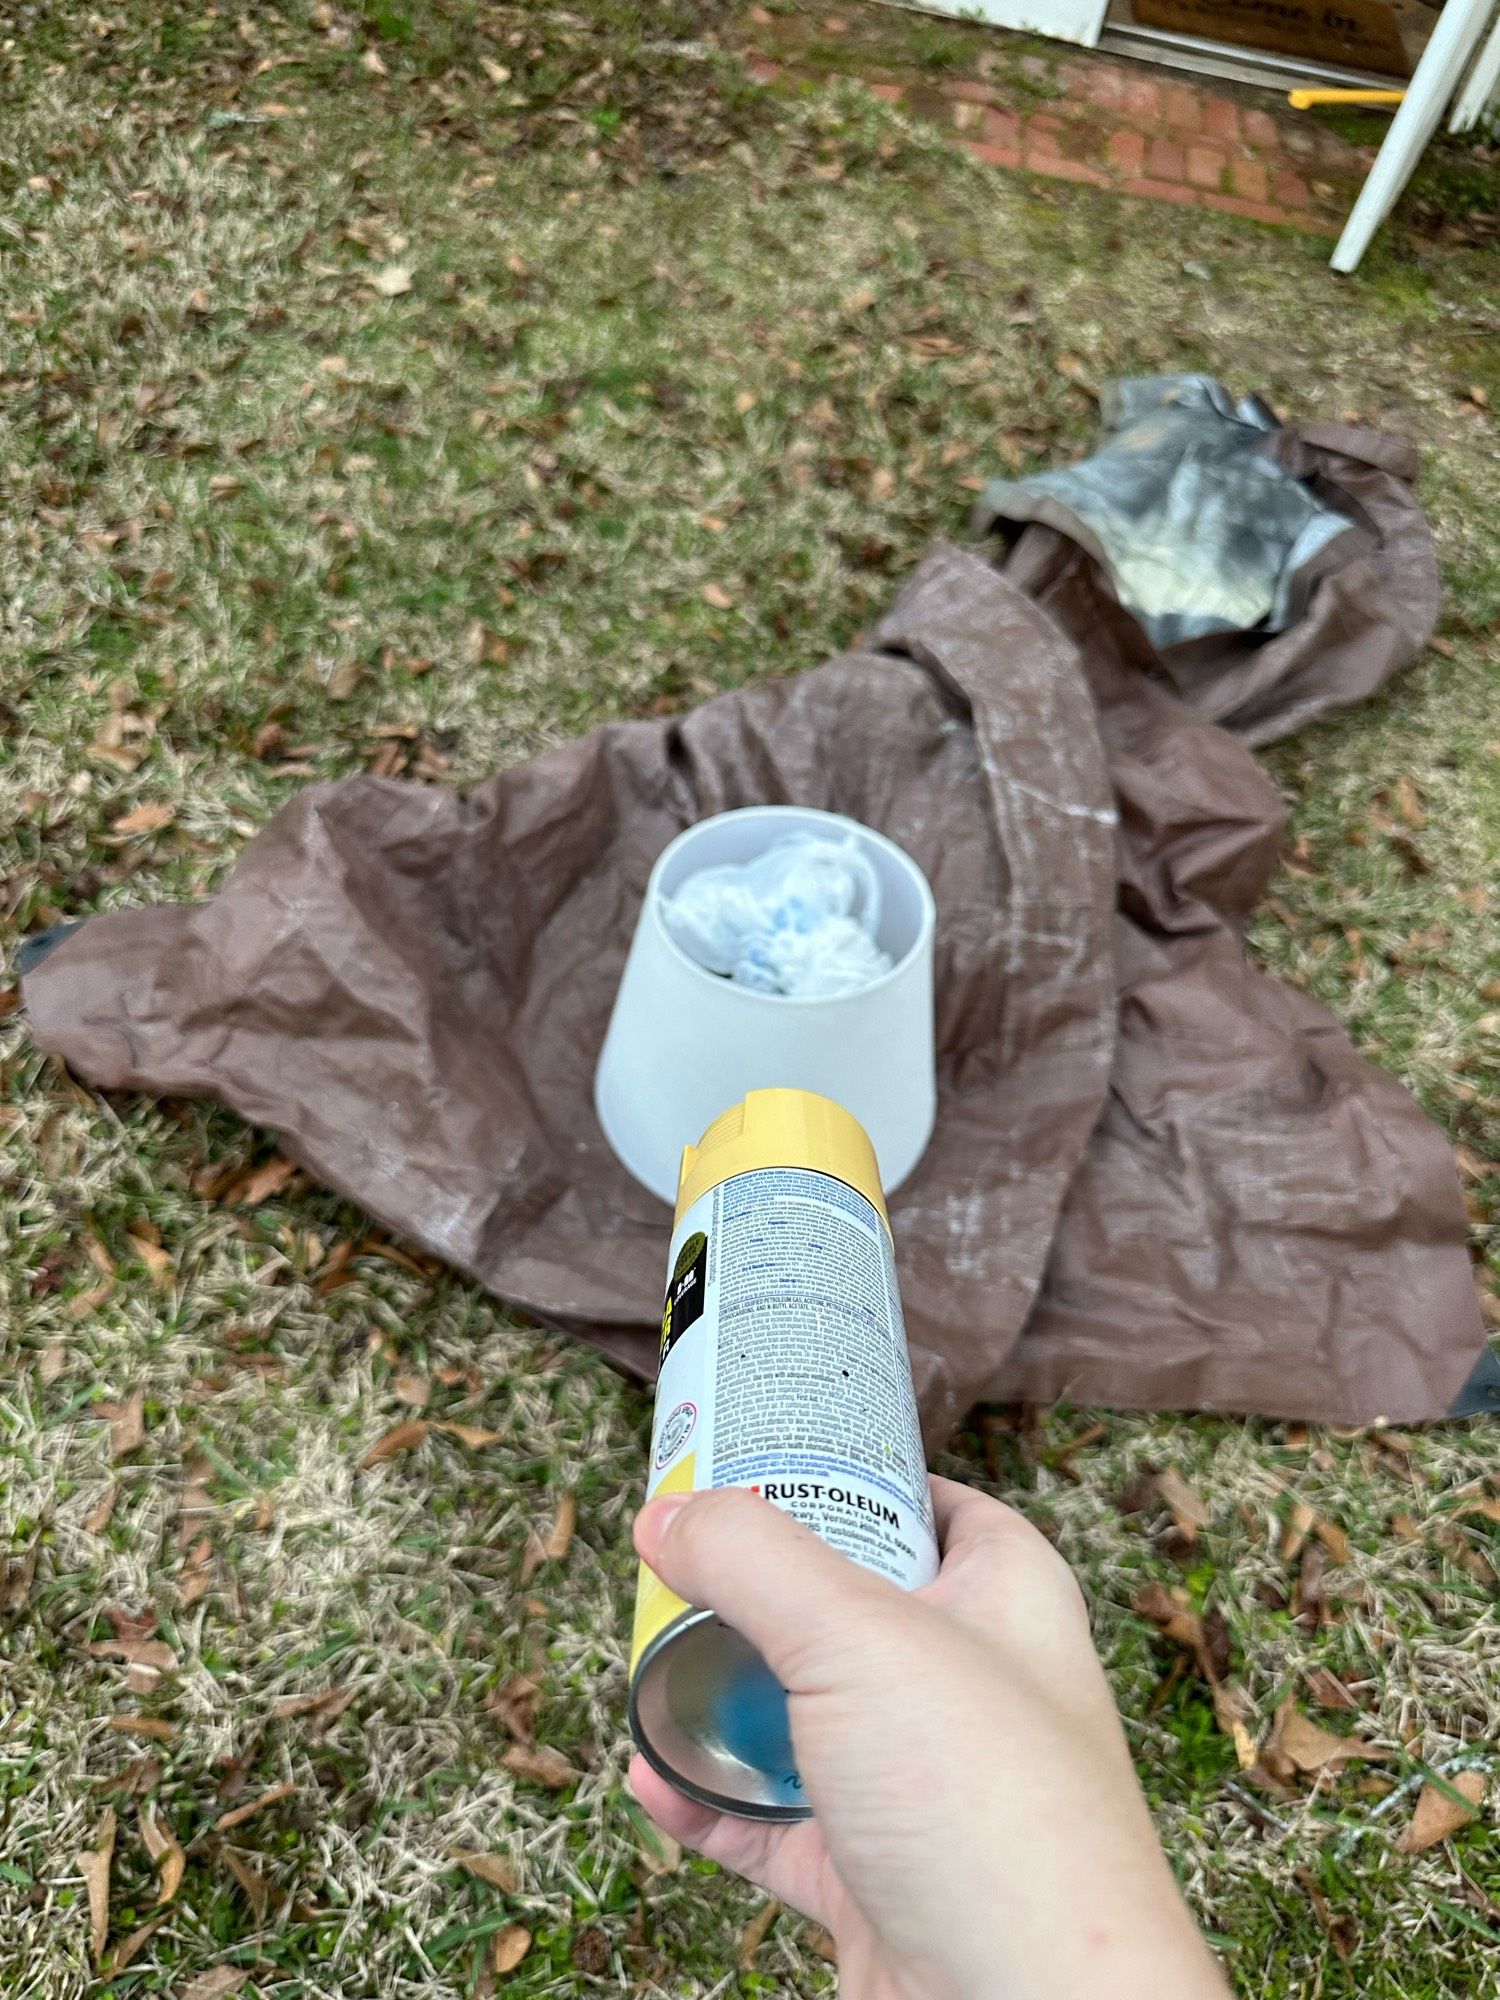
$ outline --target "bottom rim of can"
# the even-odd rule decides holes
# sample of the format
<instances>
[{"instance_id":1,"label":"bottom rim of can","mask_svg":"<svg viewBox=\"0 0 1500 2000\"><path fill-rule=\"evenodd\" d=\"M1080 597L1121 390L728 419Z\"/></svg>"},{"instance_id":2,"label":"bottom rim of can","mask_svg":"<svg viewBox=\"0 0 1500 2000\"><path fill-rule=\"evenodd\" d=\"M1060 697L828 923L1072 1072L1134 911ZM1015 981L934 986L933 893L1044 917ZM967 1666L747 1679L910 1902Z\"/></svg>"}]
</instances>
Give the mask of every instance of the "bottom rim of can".
<instances>
[{"instance_id":1,"label":"bottom rim of can","mask_svg":"<svg viewBox=\"0 0 1500 2000\"><path fill-rule=\"evenodd\" d=\"M799 1823L812 1818L811 1806L778 1805L732 1798L694 1781L673 1768L649 1740L641 1720L639 1696L648 1669L666 1648L686 1631L705 1623L718 1622L713 1611L689 1608L658 1633L643 1652L629 1685L627 1711L630 1734L636 1747L651 1769L674 1789L700 1805L735 1817L769 1823Z\"/></svg>"}]
</instances>

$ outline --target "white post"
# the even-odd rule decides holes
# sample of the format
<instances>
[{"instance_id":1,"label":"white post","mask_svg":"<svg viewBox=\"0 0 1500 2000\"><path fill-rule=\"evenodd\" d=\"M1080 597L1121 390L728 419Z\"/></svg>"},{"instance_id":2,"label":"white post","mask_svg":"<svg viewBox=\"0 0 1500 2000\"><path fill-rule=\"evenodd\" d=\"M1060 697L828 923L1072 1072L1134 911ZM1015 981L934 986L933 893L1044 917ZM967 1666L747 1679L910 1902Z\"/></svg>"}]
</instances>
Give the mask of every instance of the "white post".
<instances>
[{"instance_id":1,"label":"white post","mask_svg":"<svg viewBox=\"0 0 1500 2000\"><path fill-rule=\"evenodd\" d=\"M1486 26L1493 0L1447 0L1389 131L1354 206L1331 259L1332 269L1346 274L1355 270L1375 233L1408 182Z\"/></svg>"},{"instance_id":2,"label":"white post","mask_svg":"<svg viewBox=\"0 0 1500 2000\"><path fill-rule=\"evenodd\" d=\"M1500 85L1500 19L1496 24L1486 48L1476 61L1467 81L1456 101L1449 128L1456 135L1474 129Z\"/></svg>"}]
</instances>

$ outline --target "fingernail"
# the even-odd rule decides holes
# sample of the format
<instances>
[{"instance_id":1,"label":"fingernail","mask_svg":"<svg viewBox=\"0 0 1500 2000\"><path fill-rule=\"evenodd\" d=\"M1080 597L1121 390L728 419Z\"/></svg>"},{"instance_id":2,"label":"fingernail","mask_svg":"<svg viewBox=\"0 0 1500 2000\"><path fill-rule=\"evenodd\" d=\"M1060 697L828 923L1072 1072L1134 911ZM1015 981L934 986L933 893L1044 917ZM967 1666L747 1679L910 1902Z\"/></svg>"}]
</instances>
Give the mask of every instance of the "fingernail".
<instances>
[{"instance_id":1,"label":"fingernail","mask_svg":"<svg viewBox=\"0 0 1500 2000\"><path fill-rule=\"evenodd\" d=\"M637 1517L635 1532L636 1545L648 1562L664 1541L674 1519L691 1498L690 1494L672 1494L649 1501Z\"/></svg>"}]
</instances>

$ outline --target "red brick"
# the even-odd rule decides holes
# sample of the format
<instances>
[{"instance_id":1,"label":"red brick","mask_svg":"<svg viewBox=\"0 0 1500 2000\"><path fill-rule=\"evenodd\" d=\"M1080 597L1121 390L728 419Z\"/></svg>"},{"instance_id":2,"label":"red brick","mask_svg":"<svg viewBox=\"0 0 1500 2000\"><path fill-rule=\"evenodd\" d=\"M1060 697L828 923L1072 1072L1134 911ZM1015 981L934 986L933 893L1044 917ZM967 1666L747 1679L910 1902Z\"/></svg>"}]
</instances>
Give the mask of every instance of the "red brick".
<instances>
[{"instance_id":1,"label":"red brick","mask_svg":"<svg viewBox=\"0 0 1500 2000\"><path fill-rule=\"evenodd\" d=\"M1062 118L1050 113L1035 113L1027 121L1027 135L1039 145L1050 145L1054 151L1061 152L1061 140L1064 128Z\"/></svg>"},{"instance_id":2,"label":"red brick","mask_svg":"<svg viewBox=\"0 0 1500 2000\"><path fill-rule=\"evenodd\" d=\"M1169 84L1162 87L1163 113L1168 126L1181 133L1195 133L1202 129L1202 101L1196 92L1182 85Z\"/></svg>"},{"instance_id":3,"label":"red brick","mask_svg":"<svg viewBox=\"0 0 1500 2000\"><path fill-rule=\"evenodd\" d=\"M945 95L954 100L978 104L987 104L993 101L993 92L988 86L966 79L956 79L942 86Z\"/></svg>"},{"instance_id":4,"label":"red brick","mask_svg":"<svg viewBox=\"0 0 1500 2000\"><path fill-rule=\"evenodd\" d=\"M868 86L872 94L886 102L899 105L903 96L902 86L893 83L877 82Z\"/></svg>"},{"instance_id":5,"label":"red brick","mask_svg":"<svg viewBox=\"0 0 1500 2000\"><path fill-rule=\"evenodd\" d=\"M1235 145L1240 135L1239 109L1232 101L1220 98L1209 98L1203 102L1203 129L1205 134L1227 145Z\"/></svg>"},{"instance_id":6,"label":"red brick","mask_svg":"<svg viewBox=\"0 0 1500 2000\"><path fill-rule=\"evenodd\" d=\"M1071 99L1084 97L1096 102L1112 101L1107 95L1112 86L1112 65L1094 60L1065 61L1056 68L1054 75L1055 84ZM1105 96L1096 94L1102 86Z\"/></svg>"},{"instance_id":7,"label":"red brick","mask_svg":"<svg viewBox=\"0 0 1500 2000\"><path fill-rule=\"evenodd\" d=\"M1269 193L1269 175L1265 164L1258 159L1238 158L1230 161L1230 176L1232 189L1235 195L1255 203L1264 203Z\"/></svg>"},{"instance_id":8,"label":"red brick","mask_svg":"<svg viewBox=\"0 0 1500 2000\"><path fill-rule=\"evenodd\" d=\"M1205 195L1201 199L1204 206L1263 222L1289 227L1331 238L1340 234L1340 226L1311 216L1304 212L1289 212L1270 204L1247 201L1234 196L1218 195Z\"/></svg>"},{"instance_id":9,"label":"red brick","mask_svg":"<svg viewBox=\"0 0 1500 2000\"><path fill-rule=\"evenodd\" d=\"M1195 187L1217 191L1222 187L1226 163L1225 155L1216 148L1200 144L1190 144L1187 149L1187 178Z\"/></svg>"},{"instance_id":10,"label":"red brick","mask_svg":"<svg viewBox=\"0 0 1500 2000\"><path fill-rule=\"evenodd\" d=\"M955 129L961 132L978 132L983 129L987 114L986 107L973 101L959 100L951 104L951 121Z\"/></svg>"},{"instance_id":11,"label":"red brick","mask_svg":"<svg viewBox=\"0 0 1500 2000\"><path fill-rule=\"evenodd\" d=\"M1174 141L1166 138L1156 138L1151 143L1149 157L1150 176L1163 181L1180 182L1185 177L1186 165L1183 148Z\"/></svg>"},{"instance_id":12,"label":"red brick","mask_svg":"<svg viewBox=\"0 0 1500 2000\"><path fill-rule=\"evenodd\" d=\"M1280 132L1276 123L1266 112L1253 109L1242 112L1241 119L1242 131L1247 142L1260 147L1273 148L1280 144Z\"/></svg>"},{"instance_id":13,"label":"red brick","mask_svg":"<svg viewBox=\"0 0 1500 2000\"><path fill-rule=\"evenodd\" d=\"M1219 195L1208 198L1204 205L1220 211L1271 224L1284 224L1293 220L1285 211L1269 203L1230 195Z\"/></svg>"},{"instance_id":14,"label":"red brick","mask_svg":"<svg viewBox=\"0 0 1500 2000\"><path fill-rule=\"evenodd\" d=\"M1111 134L1107 146L1108 157L1118 171L1128 176L1139 176L1143 170L1145 158L1145 139L1139 132L1121 127Z\"/></svg>"},{"instance_id":15,"label":"red brick","mask_svg":"<svg viewBox=\"0 0 1500 2000\"><path fill-rule=\"evenodd\" d=\"M1304 209L1310 208L1310 192L1305 182L1293 172L1283 169L1276 174L1273 190L1274 201L1287 208Z\"/></svg>"},{"instance_id":16,"label":"red brick","mask_svg":"<svg viewBox=\"0 0 1500 2000\"><path fill-rule=\"evenodd\" d=\"M1009 169L1019 169L1023 163L1020 148L981 141L965 141L966 148L974 157L987 164Z\"/></svg>"},{"instance_id":17,"label":"red brick","mask_svg":"<svg viewBox=\"0 0 1500 2000\"><path fill-rule=\"evenodd\" d=\"M1157 126L1162 122L1163 112L1160 86L1148 78L1132 75L1125 78L1122 86L1121 109L1138 123L1149 126Z\"/></svg>"},{"instance_id":18,"label":"red brick","mask_svg":"<svg viewBox=\"0 0 1500 2000\"><path fill-rule=\"evenodd\" d=\"M1199 198L1192 189L1179 183L1148 178L1134 179L1125 183L1122 191L1128 195L1165 201L1177 205L1194 205Z\"/></svg>"},{"instance_id":19,"label":"red brick","mask_svg":"<svg viewBox=\"0 0 1500 2000\"><path fill-rule=\"evenodd\" d=\"M1015 112L991 108L986 113L984 136L985 143L1014 151L1019 159L1022 137L1021 120Z\"/></svg>"},{"instance_id":20,"label":"red brick","mask_svg":"<svg viewBox=\"0 0 1500 2000\"><path fill-rule=\"evenodd\" d=\"M1124 106L1130 77L1113 64L1096 62L1088 64L1068 64L1065 74L1070 90L1104 108L1114 108Z\"/></svg>"},{"instance_id":21,"label":"red brick","mask_svg":"<svg viewBox=\"0 0 1500 2000\"><path fill-rule=\"evenodd\" d=\"M1098 187L1113 187L1115 183L1111 177L1102 170L1085 162L1057 155L1040 162L1028 159L1028 166L1051 177Z\"/></svg>"}]
</instances>

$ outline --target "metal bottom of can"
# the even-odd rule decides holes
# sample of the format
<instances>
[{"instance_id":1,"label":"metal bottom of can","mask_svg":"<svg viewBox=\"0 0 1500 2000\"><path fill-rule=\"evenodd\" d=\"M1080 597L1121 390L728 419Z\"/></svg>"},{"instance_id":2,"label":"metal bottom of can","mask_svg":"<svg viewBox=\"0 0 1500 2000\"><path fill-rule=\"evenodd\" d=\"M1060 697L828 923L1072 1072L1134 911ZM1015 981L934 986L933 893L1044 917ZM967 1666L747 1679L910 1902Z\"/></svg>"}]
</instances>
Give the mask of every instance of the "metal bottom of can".
<instances>
[{"instance_id":1,"label":"metal bottom of can","mask_svg":"<svg viewBox=\"0 0 1500 2000\"><path fill-rule=\"evenodd\" d=\"M791 1750L785 1693L754 1647L709 1611L688 1610L666 1627L644 1652L629 1690L629 1719L632 1736L649 1765L673 1787L703 1805L738 1816L772 1822L801 1821L810 1816Z\"/></svg>"}]
</instances>

